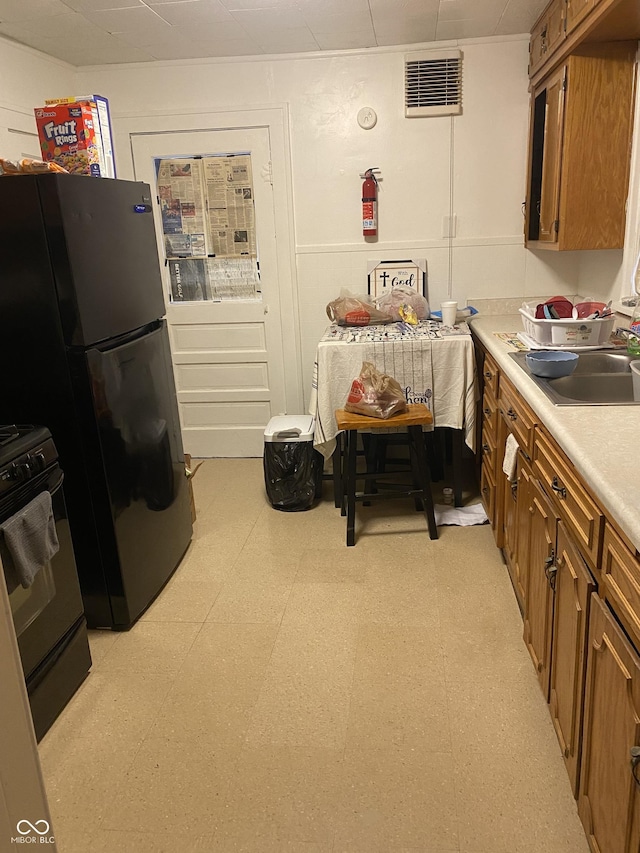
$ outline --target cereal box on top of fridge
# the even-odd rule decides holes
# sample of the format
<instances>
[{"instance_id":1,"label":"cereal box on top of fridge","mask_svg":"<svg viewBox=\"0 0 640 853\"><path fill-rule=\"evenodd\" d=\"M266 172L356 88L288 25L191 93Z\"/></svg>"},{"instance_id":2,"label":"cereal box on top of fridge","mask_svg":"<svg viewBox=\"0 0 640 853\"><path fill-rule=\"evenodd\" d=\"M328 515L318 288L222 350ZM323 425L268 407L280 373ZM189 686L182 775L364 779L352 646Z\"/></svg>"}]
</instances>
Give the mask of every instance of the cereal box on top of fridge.
<instances>
[{"instance_id":1,"label":"cereal box on top of fridge","mask_svg":"<svg viewBox=\"0 0 640 853\"><path fill-rule=\"evenodd\" d=\"M100 152L96 137L92 109L89 103L73 103L52 105L35 109L35 114L43 160L55 162L65 168L69 173L82 174L100 177Z\"/></svg>"},{"instance_id":2,"label":"cereal box on top of fridge","mask_svg":"<svg viewBox=\"0 0 640 853\"><path fill-rule=\"evenodd\" d=\"M112 137L112 133L108 99L100 95L93 94L62 98L45 100L45 106L60 104L91 102L92 109L94 113L94 124L98 144L101 148L101 177L116 178L116 171Z\"/></svg>"}]
</instances>

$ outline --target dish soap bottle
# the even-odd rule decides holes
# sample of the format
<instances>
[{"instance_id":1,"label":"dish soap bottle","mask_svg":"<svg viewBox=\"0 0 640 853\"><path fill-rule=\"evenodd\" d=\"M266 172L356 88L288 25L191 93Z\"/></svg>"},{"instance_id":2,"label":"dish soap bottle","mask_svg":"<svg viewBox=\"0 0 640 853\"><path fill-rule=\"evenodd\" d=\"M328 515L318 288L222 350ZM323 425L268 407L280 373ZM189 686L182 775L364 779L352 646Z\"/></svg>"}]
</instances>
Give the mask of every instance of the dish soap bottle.
<instances>
[{"instance_id":1,"label":"dish soap bottle","mask_svg":"<svg viewBox=\"0 0 640 853\"><path fill-rule=\"evenodd\" d=\"M627 340L627 352L632 355L640 358L640 298L633 309L633 313L629 329L629 332Z\"/></svg>"}]
</instances>

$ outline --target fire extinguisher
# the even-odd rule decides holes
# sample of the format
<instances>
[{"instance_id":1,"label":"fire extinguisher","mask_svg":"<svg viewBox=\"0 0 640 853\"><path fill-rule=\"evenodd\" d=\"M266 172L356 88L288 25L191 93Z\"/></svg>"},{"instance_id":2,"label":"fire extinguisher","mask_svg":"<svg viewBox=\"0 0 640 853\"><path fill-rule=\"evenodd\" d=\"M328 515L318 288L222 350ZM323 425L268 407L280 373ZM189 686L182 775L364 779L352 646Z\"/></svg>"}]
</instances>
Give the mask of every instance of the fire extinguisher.
<instances>
[{"instance_id":1,"label":"fire extinguisher","mask_svg":"<svg viewBox=\"0 0 640 853\"><path fill-rule=\"evenodd\" d=\"M362 210L363 236L377 236L377 190L378 182L373 171L379 171L373 167L365 171L364 176L365 179L362 188Z\"/></svg>"}]
</instances>

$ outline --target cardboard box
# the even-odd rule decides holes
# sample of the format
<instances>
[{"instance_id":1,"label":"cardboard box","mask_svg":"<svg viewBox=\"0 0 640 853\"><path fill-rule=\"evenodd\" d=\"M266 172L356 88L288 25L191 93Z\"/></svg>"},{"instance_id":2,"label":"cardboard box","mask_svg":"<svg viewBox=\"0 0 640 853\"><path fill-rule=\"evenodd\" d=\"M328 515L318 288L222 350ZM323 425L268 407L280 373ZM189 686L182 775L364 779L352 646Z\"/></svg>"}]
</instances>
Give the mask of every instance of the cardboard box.
<instances>
[{"instance_id":1,"label":"cardboard box","mask_svg":"<svg viewBox=\"0 0 640 853\"><path fill-rule=\"evenodd\" d=\"M116 178L115 160L113 148L113 140L108 99L101 95L93 94L66 98L45 100L45 106L60 104L61 105L75 103L90 103L93 112L97 141L101 149L101 177Z\"/></svg>"},{"instance_id":2,"label":"cardboard box","mask_svg":"<svg viewBox=\"0 0 640 853\"><path fill-rule=\"evenodd\" d=\"M53 161L71 173L101 177L100 161L101 153L96 137L94 122L94 112L89 102L57 104L35 109L35 115L43 161Z\"/></svg>"},{"instance_id":3,"label":"cardboard box","mask_svg":"<svg viewBox=\"0 0 640 853\"><path fill-rule=\"evenodd\" d=\"M202 461L193 467L192 466L192 458L190 454L184 453L185 465L185 473L189 482L191 513L192 523L196 523L196 508L193 487L192 481L198 469L202 465Z\"/></svg>"}]
</instances>

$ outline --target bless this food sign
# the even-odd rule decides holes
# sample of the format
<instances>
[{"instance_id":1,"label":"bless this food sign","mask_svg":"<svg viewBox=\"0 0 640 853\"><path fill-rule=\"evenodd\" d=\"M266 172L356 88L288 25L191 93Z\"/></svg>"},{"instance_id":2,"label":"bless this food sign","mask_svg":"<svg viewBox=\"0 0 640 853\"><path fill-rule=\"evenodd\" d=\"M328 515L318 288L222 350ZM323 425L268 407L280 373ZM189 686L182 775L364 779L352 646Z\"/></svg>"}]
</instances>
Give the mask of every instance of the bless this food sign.
<instances>
[{"instance_id":1,"label":"bless this food sign","mask_svg":"<svg viewBox=\"0 0 640 853\"><path fill-rule=\"evenodd\" d=\"M401 285L410 288L420 294L425 296L426 284L426 260L411 260L409 261L391 261L369 262L368 283L369 295L375 299L387 293L396 287Z\"/></svg>"}]
</instances>

